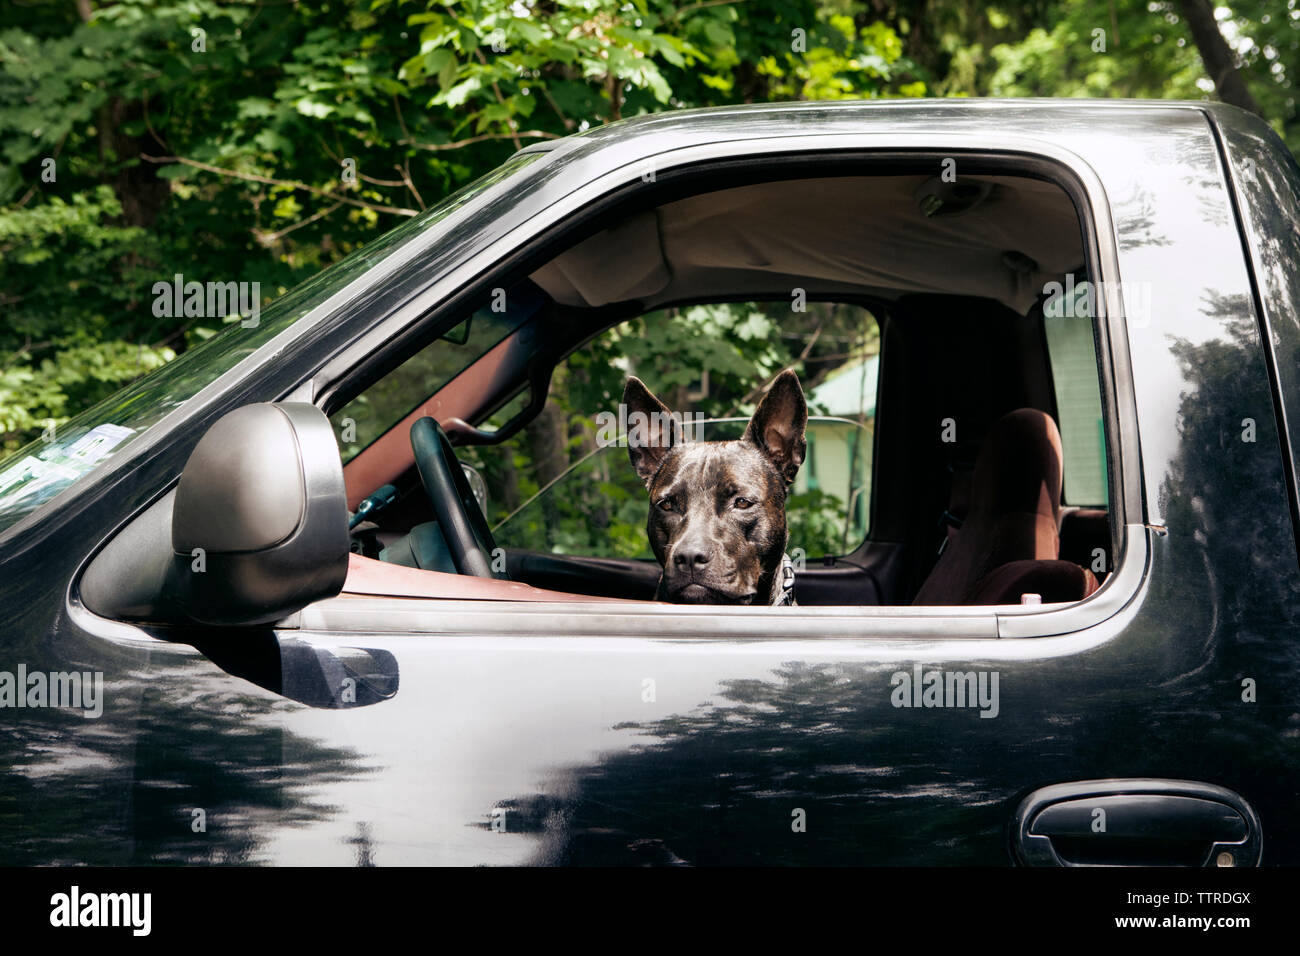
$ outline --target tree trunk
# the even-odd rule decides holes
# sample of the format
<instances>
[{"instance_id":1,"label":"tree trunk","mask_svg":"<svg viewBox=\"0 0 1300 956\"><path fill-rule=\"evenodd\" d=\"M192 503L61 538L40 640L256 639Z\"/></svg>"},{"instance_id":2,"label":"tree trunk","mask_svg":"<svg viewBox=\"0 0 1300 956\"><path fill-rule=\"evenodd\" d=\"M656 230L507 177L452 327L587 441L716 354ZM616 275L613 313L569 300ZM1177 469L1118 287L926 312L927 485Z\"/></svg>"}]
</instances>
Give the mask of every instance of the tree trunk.
<instances>
[{"instance_id":1,"label":"tree trunk","mask_svg":"<svg viewBox=\"0 0 1300 956\"><path fill-rule=\"evenodd\" d=\"M122 219L126 225L147 228L151 227L170 195L170 184L157 176L153 167L138 160L144 145L144 140L124 134L121 129L123 123L141 119L145 113L143 103L126 103L116 95L100 106L97 113L99 156L101 161L119 164L111 182L123 209ZM83 22L90 22L95 11L90 0L76 0L77 14ZM121 163L134 160L132 165L124 167Z\"/></svg>"},{"instance_id":2,"label":"tree trunk","mask_svg":"<svg viewBox=\"0 0 1300 956\"><path fill-rule=\"evenodd\" d=\"M536 471L536 478L539 488L544 488L563 473L569 464L565 446L567 435L566 425L563 413L555 402L548 401L540 415L524 429L529 452ZM552 495L545 495L542 500L542 510L547 529L556 529L560 521L560 514Z\"/></svg>"},{"instance_id":3,"label":"tree trunk","mask_svg":"<svg viewBox=\"0 0 1300 956\"><path fill-rule=\"evenodd\" d=\"M1221 101L1247 110L1258 115L1262 115L1241 73L1236 66L1233 51L1229 48L1218 27L1210 0L1179 0L1179 7L1195 42L1208 75L1215 84L1216 91Z\"/></svg>"},{"instance_id":4,"label":"tree trunk","mask_svg":"<svg viewBox=\"0 0 1300 956\"><path fill-rule=\"evenodd\" d=\"M130 136L121 131L124 123L140 120L144 114L143 102L126 103L115 96L103 110L109 125L100 131L101 141L111 151L118 166L112 184L122 207L124 224L145 228L151 228L170 197L170 183L156 175L156 167L139 159L146 145L157 146L143 138Z\"/></svg>"}]
</instances>

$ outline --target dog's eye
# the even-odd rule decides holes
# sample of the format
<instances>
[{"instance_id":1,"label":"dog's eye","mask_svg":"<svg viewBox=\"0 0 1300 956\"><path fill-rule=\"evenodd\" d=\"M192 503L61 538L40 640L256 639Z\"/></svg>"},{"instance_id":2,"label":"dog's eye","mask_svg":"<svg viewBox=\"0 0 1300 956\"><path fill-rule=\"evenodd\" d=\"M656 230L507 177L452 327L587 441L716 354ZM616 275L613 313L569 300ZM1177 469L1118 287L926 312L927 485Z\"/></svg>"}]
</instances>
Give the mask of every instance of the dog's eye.
<instances>
[{"instance_id":1,"label":"dog's eye","mask_svg":"<svg viewBox=\"0 0 1300 956\"><path fill-rule=\"evenodd\" d=\"M735 500L734 505L737 509L744 510L750 508L753 504L753 502L743 497L739 497Z\"/></svg>"},{"instance_id":2,"label":"dog's eye","mask_svg":"<svg viewBox=\"0 0 1300 956\"><path fill-rule=\"evenodd\" d=\"M657 505L661 510L671 512L673 509L673 503L671 499L666 497L660 500Z\"/></svg>"}]
</instances>

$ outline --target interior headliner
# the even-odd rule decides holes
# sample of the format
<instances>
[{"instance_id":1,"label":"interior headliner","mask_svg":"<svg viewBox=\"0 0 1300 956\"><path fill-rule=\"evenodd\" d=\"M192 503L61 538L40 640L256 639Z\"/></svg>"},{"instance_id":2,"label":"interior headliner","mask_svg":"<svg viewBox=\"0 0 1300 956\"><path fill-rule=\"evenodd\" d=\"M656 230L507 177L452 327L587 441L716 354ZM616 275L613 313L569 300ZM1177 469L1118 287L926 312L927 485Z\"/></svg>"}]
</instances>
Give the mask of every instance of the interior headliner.
<instances>
[{"instance_id":1,"label":"interior headliner","mask_svg":"<svg viewBox=\"0 0 1300 956\"><path fill-rule=\"evenodd\" d=\"M531 275L558 304L582 308L635 300L647 308L691 298L767 295L788 297L799 287L809 295L854 294L892 298L907 292L947 293L992 298L1024 315L1041 294L1044 286L1085 264L1081 228L1072 202L1061 188L1045 181L1013 176L960 176L959 185L988 191L982 200L964 211L927 217L920 209L923 196L955 188L932 175L894 175L802 179L747 185L686 198L628 218L576 245Z\"/></svg>"}]
</instances>

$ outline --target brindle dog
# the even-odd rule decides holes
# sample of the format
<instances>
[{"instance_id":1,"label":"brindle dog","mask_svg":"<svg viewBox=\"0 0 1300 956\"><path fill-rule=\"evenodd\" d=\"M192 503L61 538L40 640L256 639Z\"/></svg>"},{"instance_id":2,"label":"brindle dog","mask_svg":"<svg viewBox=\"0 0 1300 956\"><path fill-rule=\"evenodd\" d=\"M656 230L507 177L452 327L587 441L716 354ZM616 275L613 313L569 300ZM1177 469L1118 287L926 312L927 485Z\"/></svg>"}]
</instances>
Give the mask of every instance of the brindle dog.
<instances>
[{"instance_id":1,"label":"brindle dog","mask_svg":"<svg viewBox=\"0 0 1300 956\"><path fill-rule=\"evenodd\" d=\"M647 531L654 554L663 568L656 598L665 602L699 604L793 604L793 570L784 554L787 545L786 496L806 453L807 406L796 373L786 369L764 394L740 441L685 443L680 425L638 378L629 377L623 398L628 412L628 444L631 463L648 488L651 503Z\"/></svg>"}]
</instances>

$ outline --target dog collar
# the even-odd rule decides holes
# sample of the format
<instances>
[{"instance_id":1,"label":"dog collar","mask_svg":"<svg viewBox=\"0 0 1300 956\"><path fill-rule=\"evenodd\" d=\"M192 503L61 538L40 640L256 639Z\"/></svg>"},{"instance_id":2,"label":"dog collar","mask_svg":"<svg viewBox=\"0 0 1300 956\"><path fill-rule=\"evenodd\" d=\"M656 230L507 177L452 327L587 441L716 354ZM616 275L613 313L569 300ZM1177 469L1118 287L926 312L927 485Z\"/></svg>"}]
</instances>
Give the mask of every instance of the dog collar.
<instances>
[{"instance_id":1,"label":"dog collar","mask_svg":"<svg viewBox=\"0 0 1300 956\"><path fill-rule=\"evenodd\" d=\"M783 554L779 582L775 588L771 606L795 606L794 587L795 572L793 564L788 555Z\"/></svg>"}]
</instances>

